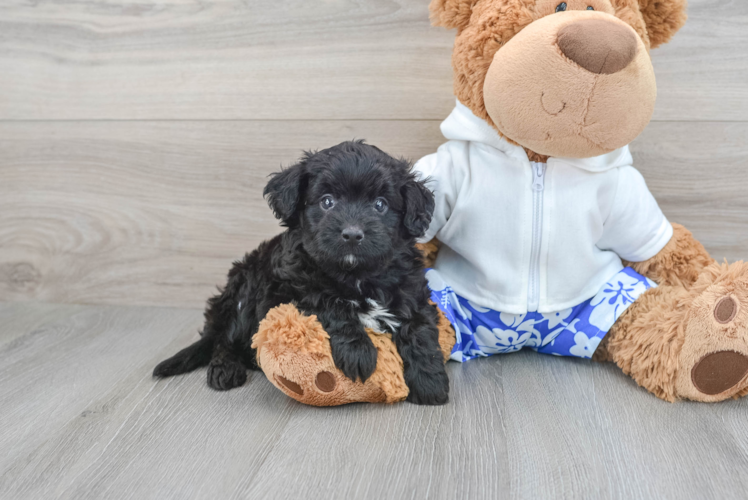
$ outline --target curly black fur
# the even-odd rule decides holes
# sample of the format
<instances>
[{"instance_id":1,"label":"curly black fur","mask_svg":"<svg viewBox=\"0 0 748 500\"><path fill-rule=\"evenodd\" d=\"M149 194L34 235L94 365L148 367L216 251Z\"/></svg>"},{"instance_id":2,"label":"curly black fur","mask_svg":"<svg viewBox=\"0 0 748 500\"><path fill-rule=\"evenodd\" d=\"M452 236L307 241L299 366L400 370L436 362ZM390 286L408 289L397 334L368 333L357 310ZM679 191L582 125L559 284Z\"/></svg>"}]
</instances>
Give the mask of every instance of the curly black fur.
<instances>
[{"instance_id":1,"label":"curly black fur","mask_svg":"<svg viewBox=\"0 0 748 500\"><path fill-rule=\"evenodd\" d=\"M409 172L409 164L360 141L344 143L323 151L306 153L299 163L273 175L264 192L270 207L288 230L261 245L230 269L227 286L208 302L201 340L161 363L154 369L154 376L163 377L184 373L208 364L208 385L214 389L225 390L242 385L246 379L246 368L256 369L255 351L249 346L261 320L270 309L284 303L294 303L302 313L317 316L329 335L334 362L350 379L366 381L376 367L377 351L364 330L363 319L383 310L390 315L378 316L381 329L389 329L404 363L404 377L410 390L409 401L420 404L443 404L448 400L449 384L438 343L437 310L431 305L420 253L415 247L415 239L423 235L428 226L434 207L433 194Z\"/></svg>"}]
</instances>

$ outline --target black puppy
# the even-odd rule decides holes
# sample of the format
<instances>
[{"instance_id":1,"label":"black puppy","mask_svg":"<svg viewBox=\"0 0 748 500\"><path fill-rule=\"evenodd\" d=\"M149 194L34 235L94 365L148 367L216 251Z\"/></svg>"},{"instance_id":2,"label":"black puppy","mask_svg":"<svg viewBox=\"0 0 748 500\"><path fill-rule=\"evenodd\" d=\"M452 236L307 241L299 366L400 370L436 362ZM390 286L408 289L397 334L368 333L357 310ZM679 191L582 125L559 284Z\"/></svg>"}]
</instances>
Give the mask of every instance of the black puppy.
<instances>
[{"instance_id":1,"label":"black puppy","mask_svg":"<svg viewBox=\"0 0 748 500\"><path fill-rule=\"evenodd\" d=\"M329 335L334 363L348 378L365 381L376 368L377 351L365 331L365 327L390 332L404 363L404 378L410 390L408 401L419 404L444 404L448 398L449 384L438 342L437 310L431 305L420 252L415 248L415 239L426 232L434 207L433 194L411 174L408 162L394 159L377 148L360 142L346 142L334 147L314 153L306 153L299 163L273 175L264 192L274 213L288 229L260 246L230 269L227 286L220 294L210 299L205 314L205 325L199 341L159 364L154 371L154 376L163 377L184 373L208 364L208 385L219 391L241 386L246 380L246 368L257 369L255 350L249 347L260 322L272 307L292 302L305 314L315 314Z\"/></svg>"}]
</instances>

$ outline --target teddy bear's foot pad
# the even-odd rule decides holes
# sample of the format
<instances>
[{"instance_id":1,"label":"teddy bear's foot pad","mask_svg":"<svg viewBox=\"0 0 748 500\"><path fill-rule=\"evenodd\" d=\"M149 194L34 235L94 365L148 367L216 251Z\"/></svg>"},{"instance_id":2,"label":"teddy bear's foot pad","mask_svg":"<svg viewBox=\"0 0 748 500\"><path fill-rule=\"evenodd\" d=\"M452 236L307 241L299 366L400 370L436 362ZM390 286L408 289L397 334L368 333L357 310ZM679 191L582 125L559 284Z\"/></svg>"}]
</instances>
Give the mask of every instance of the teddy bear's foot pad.
<instances>
[{"instance_id":1,"label":"teddy bear's foot pad","mask_svg":"<svg viewBox=\"0 0 748 500\"><path fill-rule=\"evenodd\" d=\"M321 391L325 393L329 393L334 391L337 386L337 382L336 378L332 372L326 371L320 371L315 378L315 386Z\"/></svg>"},{"instance_id":2,"label":"teddy bear's foot pad","mask_svg":"<svg viewBox=\"0 0 748 500\"><path fill-rule=\"evenodd\" d=\"M748 263L738 262L730 265L716 263L706 268L695 285L689 292L692 301L682 300L681 304L689 304L683 328L683 343L678 362L684 369L677 375L676 390L680 398L709 402L714 402L745 395L748 390Z\"/></svg>"},{"instance_id":3,"label":"teddy bear's foot pad","mask_svg":"<svg viewBox=\"0 0 748 500\"><path fill-rule=\"evenodd\" d=\"M734 351L718 351L705 356L692 368L692 382L697 389L704 394L715 395L722 393L738 385L745 377L748 372L748 357Z\"/></svg>"},{"instance_id":4,"label":"teddy bear's foot pad","mask_svg":"<svg viewBox=\"0 0 748 500\"><path fill-rule=\"evenodd\" d=\"M335 376L332 372L323 370L318 373L315 378L314 384L317 389L323 393L331 393L336 389L338 384ZM304 391L301 385L280 375L275 375L274 377L276 384L284 387L290 391L300 396L304 396Z\"/></svg>"},{"instance_id":5,"label":"teddy bear's foot pad","mask_svg":"<svg viewBox=\"0 0 748 500\"><path fill-rule=\"evenodd\" d=\"M274 377L277 384L281 385L292 392L301 396L305 395L302 387L297 383L290 380L280 375L275 375Z\"/></svg>"}]
</instances>

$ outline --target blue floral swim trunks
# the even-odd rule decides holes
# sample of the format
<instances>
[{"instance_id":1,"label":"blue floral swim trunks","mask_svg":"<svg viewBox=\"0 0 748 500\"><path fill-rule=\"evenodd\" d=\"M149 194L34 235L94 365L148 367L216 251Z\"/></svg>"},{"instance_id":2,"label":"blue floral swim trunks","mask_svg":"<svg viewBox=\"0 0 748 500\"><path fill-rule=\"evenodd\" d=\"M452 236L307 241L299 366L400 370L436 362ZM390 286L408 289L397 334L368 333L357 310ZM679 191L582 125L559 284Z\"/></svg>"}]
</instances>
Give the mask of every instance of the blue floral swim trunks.
<instances>
[{"instance_id":1,"label":"blue floral swim trunks","mask_svg":"<svg viewBox=\"0 0 748 500\"><path fill-rule=\"evenodd\" d=\"M632 303L647 290L658 285L627 267L611 278L594 297L574 307L554 313L530 312L518 315L502 313L479 306L456 294L435 269L427 269L426 274L432 299L444 313L455 329L456 343L452 351L451 359L462 362L478 357L514 352L527 347L544 354L590 358L601 341L615 322Z\"/></svg>"}]
</instances>

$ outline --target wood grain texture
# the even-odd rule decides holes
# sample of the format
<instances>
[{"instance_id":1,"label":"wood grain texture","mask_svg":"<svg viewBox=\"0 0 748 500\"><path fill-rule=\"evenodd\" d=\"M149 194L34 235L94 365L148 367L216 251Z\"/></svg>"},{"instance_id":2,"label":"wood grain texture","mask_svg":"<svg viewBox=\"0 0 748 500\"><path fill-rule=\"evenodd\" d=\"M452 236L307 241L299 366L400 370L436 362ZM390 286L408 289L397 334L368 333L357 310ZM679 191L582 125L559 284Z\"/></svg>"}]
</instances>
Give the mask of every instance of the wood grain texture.
<instances>
[{"instance_id":1,"label":"wood grain texture","mask_svg":"<svg viewBox=\"0 0 748 500\"><path fill-rule=\"evenodd\" d=\"M418 158L435 150L443 140L436 121L262 122L0 123L0 300L40 300L56 302L159 305L200 307L222 282L232 262L280 230L261 194L268 174L294 161L304 147L329 145L360 136L394 154ZM653 123L633 145L636 166L642 171L668 218L688 226L717 258L744 259L748 254L748 123Z\"/></svg>"},{"instance_id":2,"label":"wood grain texture","mask_svg":"<svg viewBox=\"0 0 748 500\"><path fill-rule=\"evenodd\" d=\"M455 33L429 26L427 0L331 1L287 0L227 0L204 2L137 0L100 1L86 0L74 2L4 2L0 9L0 120L95 119L443 119L453 106L450 52ZM748 4L740 0L690 0L688 23L670 44L652 52L659 88L655 120L744 120L748 112L748 29Z\"/></svg>"},{"instance_id":3,"label":"wood grain texture","mask_svg":"<svg viewBox=\"0 0 748 500\"><path fill-rule=\"evenodd\" d=\"M37 303L0 305L0 316L24 326L21 344L2 347L2 358L12 360L0 368L0 450L0 497L12 499L150 499L265 498L294 499L469 498L473 499L572 498L669 499L744 498L748 485L748 429L745 425L746 399L715 404L666 403L640 389L614 365L523 352L447 366L451 379L451 402L443 407L360 405L321 409L300 405L276 390L259 372L242 388L222 394L207 389L204 370L170 380L154 381L149 377L152 364L193 340L198 310L97 306L49 306ZM0 338L7 336L6 326L0 323ZM48 352L52 342L60 356Z\"/></svg>"},{"instance_id":4,"label":"wood grain texture","mask_svg":"<svg viewBox=\"0 0 748 500\"><path fill-rule=\"evenodd\" d=\"M207 2L121 0L113 3L93 1L31 4L18 2L1 8L0 17L0 119L352 119L441 117L448 113L452 105L450 56L453 34L429 26L427 0L387 0L372 2L356 0L317 1L301 0L226 0Z\"/></svg>"},{"instance_id":5,"label":"wood grain texture","mask_svg":"<svg viewBox=\"0 0 748 500\"><path fill-rule=\"evenodd\" d=\"M49 311L47 306L26 304L12 307L17 316L35 318L14 341L0 346L0 399L3 403L0 407L0 440L5 443L0 460L0 470L9 467L27 447L35 448L46 440L51 432L73 419L87 416L80 413L91 409L92 399L107 392L120 380L126 379L133 369L139 369L141 379L154 362L153 351L176 346L169 343L178 335L187 332L195 337L201 318L198 311L110 308L54 307ZM9 329L12 335L19 333L18 327L2 324L3 336ZM118 400L109 400L108 406L117 406ZM8 314L8 306L3 306L4 314Z\"/></svg>"},{"instance_id":6,"label":"wood grain texture","mask_svg":"<svg viewBox=\"0 0 748 500\"><path fill-rule=\"evenodd\" d=\"M689 228L717 260L727 259L731 261L748 259L748 123L652 123L631 146L635 166L644 176L650 189L668 218Z\"/></svg>"},{"instance_id":7,"label":"wood grain texture","mask_svg":"<svg viewBox=\"0 0 748 500\"><path fill-rule=\"evenodd\" d=\"M296 160L304 148L335 145L340 141L363 137L391 152L416 158L435 150L441 140L437 122L209 122L75 123L0 123L0 250L0 298L6 300L40 299L52 302L106 303L202 306L218 284L222 284L232 262L281 230L261 194L269 174Z\"/></svg>"}]
</instances>

